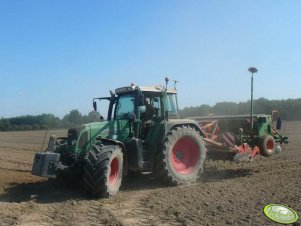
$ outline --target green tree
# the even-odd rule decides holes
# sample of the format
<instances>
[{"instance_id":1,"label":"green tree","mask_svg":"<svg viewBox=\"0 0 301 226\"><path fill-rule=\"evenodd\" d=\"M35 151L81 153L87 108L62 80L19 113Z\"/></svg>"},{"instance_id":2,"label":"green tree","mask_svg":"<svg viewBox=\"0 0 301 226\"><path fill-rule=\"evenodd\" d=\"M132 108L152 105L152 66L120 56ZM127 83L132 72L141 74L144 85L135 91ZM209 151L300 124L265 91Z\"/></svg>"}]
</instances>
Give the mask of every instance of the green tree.
<instances>
[{"instance_id":1,"label":"green tree","mask_svg":"<svg viewBox=\"0 0 301 226\"><path fill-rule=\"evenodd\" d=\"M92 111L88 113L89 114L82 117L83 119L82 118L83 123L89 123L96 122L100 121L100 113L96 111Z\"/></svg>"},{"instance_id":2,"label":"green tree","mask_svg":"<svg viewBox=\"0 0 301 226\"><path fill-rule=\"evenodd\" d=\"M9 120L4 118L1 118L0 121L0 131L7 131L11 130L12 127Z\"/></svg>"},{"instance_id":3,"label":"green tree","mask_svg":"<svg viewBox=\"0 0 301 226\"><path fill-rule=\"evenodd\" d=\"M81 113L76 109L72 110L71 110L69 114L68 114L63 117L63 125L66 127L72 127L82 124L83 122Z\"/></svg>"}]
</instances>

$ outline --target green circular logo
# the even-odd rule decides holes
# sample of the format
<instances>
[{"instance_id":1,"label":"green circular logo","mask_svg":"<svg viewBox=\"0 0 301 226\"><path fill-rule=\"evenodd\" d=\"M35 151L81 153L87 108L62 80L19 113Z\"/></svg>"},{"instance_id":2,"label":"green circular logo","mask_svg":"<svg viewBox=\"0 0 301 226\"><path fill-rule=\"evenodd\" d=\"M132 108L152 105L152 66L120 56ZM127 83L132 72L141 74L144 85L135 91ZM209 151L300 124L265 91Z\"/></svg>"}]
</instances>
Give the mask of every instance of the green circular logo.
<instances>
[{"instance_id":1,"label":"green circular logo","mask_svg":"<svg viewBox=\"0 0 301 226\"><path fill-rule=\"evenodd\" d=\"M266 217L275 222L285 224L291 224L297 221L298 219L298 214L292 209L284 205L278 204L271 204L266 206L265 206L263 210Z\"/></svg>"}]
</instances>

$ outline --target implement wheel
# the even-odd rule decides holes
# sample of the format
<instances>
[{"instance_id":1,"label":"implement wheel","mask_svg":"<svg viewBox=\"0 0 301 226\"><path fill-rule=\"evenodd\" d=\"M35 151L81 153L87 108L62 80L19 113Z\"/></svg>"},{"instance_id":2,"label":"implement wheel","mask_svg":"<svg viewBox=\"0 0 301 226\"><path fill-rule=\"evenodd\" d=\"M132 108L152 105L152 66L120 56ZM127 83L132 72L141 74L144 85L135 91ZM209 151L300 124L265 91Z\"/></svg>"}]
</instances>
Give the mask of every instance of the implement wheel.
<instances>
[{"instance_id":1,"label":"implement wheel","mask_svg":"<svg viewBox=\"0 0 301 226\"><path fill-rule=\"evenodd\" d=\"M121 147L112 145L108 146L93 145L90 150L88 154L84 168L83 179L83 184L86 189L94 196L99 197L108 197L113 195L117 193L120 187L122 178L123 160L123 154L121 150Z\"/></svg>"},{"instance_id":2,"label":"implement wheel","mask_svg":"<svg viewBox=\"0 0 301 226\"><path fill-rule=\"evenodd\" d=\"M170 184L174 185L195 182L203 171L203 163L205 159L206 155L206 149L203 140L201 136L194 128L182 126L174 129L170 131L164 142L162 152L157 155L155 159L154 168L154 173L160 178Z\"/></svg>"},{"instance_id":3,"label":"implement wheel","mask_svg":"<svg viewBox=\"0 0 301 226\"><path fill-rule=\"evenodd\" d=\"M259 141L259 145L260 153L265 156L268 157L269 157L275 154L276 143L274 139L271 135L265 135L261 137Z\"/></svg>"}]
</instances>

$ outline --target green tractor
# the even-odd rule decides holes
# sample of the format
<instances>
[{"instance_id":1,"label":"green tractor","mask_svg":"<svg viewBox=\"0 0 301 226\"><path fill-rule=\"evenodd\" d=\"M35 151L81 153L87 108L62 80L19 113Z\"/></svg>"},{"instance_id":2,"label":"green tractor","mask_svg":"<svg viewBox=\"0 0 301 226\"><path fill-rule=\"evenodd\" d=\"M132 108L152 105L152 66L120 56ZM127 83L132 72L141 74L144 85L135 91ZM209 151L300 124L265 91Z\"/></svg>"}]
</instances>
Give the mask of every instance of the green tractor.
<instances>
[{"instance_id":1,"label":"green tractor","mask_svg":"<svg viewBox=\"0 0 301 226\"><path fill-rule=\"evenodd\" d=\"M189 119L179 119L177 93L175 89L167 89L167 80L166 87L158 86L141 87L133 85L116 89L115 93L111 92L109 97L93 98L93 110L97 110L97 100L109 101L107 120L103 121L102 116L99 122L85 124L76 128L69 129L67 137L51 137L46 152L36 153L33 165L32 174L51 178L70 173L78 175L82 178L82 185L93 195L99 197L107 197L117 193L122 182L122 178L130 172L153 172L155 176L167 183L174 185L195 182L203 170L203 163L206 157L206 148L203 140L204 134L197 121Z\"/></svg>"}]
</instances>

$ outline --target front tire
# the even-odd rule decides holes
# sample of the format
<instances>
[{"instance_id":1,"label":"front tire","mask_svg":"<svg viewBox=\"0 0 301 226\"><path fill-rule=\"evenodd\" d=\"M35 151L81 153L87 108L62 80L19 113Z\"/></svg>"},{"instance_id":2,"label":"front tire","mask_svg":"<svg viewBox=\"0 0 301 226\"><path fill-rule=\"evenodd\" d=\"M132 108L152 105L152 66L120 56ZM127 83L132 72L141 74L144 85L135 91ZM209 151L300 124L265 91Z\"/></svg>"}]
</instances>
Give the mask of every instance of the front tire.
<instances>
[{"instance_id":1,"label":"front tire","mask_svg":"<svg viewBox=\"0 0 301 226\"><path fill-rule=\"evenodd\" d=\"M88 154L84 168L83 179L83 184L86 189L94 196L99 197L108 197L114 195L118 192L121 185L122 178L123 162L123 154L120 146L108 145L110 146L93 145L90 150Z\"/></svg>"},{"instance_id":2,"label":"front tire","mask_svg":"<svg viewBox=\"0 0 301 226\"><path fill-rule=\"evenodd\" d=\"M206 157L206 150L204 142L200 134L195 129L190 127L182 126L171 130L164 141L162 153L158 153L155 159L154 173L164 181L170 184L174 185L190 183L195 182L203 171L203 164Z\"/></svg>"}]
</instances>

